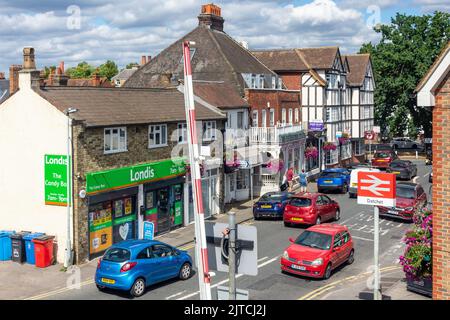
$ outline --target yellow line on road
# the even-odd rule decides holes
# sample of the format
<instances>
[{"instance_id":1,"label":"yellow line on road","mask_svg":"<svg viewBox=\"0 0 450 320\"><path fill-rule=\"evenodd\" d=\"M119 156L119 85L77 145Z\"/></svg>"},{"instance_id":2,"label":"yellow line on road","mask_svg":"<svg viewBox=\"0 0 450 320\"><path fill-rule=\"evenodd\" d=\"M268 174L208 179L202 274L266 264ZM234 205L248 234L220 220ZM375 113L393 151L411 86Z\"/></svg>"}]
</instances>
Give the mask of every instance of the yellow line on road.
<instances>
[{"instance_id":1,"label":"yellow line on road","mask_svg":"<svg viewBox=\"0 0 450 320\"><path fill-rule=\"evenodd\" d=\"M72 285L74 286L70 286L52 291L47 292L42 294L26 298L23 300L38 300L42 299L55 295L66 292L72 290L77 289L78 286L76 285ZM90 279L80 283L79 286L80 287L91 284L95 283L95 281L94 279Z\"/></svg>"},{"instance_id":2,"label":"yellow line on road","mask_svg":"<svg viewBox=\"0 0 450 320\"><path fill-rule=\"evenodd\" d=\"M334 288L335 286L344 282L363 277L367 275L373 274L373 271L367 271L369 272L365 272L358 275L348 277L331 283L314 290L299 298L298 300L309 300L319 295L324 292L329 290L332 286ZM380 269L380 272L384 272L391 271L398 269L400 269L400 266L391 266L383 268Z\"/></svg>"}]
</instances>

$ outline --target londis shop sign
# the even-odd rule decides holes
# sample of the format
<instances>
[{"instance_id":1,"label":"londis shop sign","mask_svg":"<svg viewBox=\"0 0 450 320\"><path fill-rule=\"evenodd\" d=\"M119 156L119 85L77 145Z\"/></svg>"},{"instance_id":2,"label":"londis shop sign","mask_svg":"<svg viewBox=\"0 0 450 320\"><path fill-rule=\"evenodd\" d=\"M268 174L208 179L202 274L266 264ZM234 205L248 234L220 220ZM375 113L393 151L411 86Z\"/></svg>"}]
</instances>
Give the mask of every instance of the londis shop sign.
<instances>
[{"instance_id":1,"label":"londis shop sign","mask_svg":"<svg viewBox=\"0 0 450 320\"><path fill-rule=\"evenodd\" d=\"M67 156L61 155L45 155L44 159L45 199L45 205L63 206L67 206Z\"/></svg>"},{"instance_id":2,"label":"londis shop sign","mask_svg":"<svg viewBox=\"0 0 450 320\"><path fill-rule=\"evenodd\" d=\"M169 160L127 167L100 172L86 174L86 191L88 195L91 195L102 192L110 191L127 187L135 186L140 184L173 178L185 174L185 163L184 159L177 159L173 160Z\"/></svg>"}]
</instances>

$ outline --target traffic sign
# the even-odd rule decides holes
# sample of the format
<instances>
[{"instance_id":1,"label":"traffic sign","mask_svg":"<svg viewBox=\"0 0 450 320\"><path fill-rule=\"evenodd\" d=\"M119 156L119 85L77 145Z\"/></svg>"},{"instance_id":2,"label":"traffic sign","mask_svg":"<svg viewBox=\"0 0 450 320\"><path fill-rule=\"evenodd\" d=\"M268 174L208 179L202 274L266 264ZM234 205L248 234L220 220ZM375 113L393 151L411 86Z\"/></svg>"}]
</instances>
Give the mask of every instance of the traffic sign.
<instances>
[{"instance_id":1,"label":"traffic sign","mask_svg":"<svg viewBox=\"0 0 450 320\"><path fill-rule=\"evenodd\" d=\"M360 171L362 172L358 172L358 188L357 192L358 196L358 204L380 206L395 207L396 203L396 175L391 173L369 172Z\"/></svg>"}]
</instances>

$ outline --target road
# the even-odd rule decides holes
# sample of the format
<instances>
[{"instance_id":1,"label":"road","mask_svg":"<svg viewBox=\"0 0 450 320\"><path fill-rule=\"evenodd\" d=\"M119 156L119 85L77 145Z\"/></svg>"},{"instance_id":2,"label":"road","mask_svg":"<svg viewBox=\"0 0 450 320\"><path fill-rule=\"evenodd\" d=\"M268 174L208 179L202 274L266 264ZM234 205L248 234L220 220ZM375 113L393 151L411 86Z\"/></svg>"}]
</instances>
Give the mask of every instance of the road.
<instances>
[{"instance_id":1,"label":"road","mask_svg":"<svg viewBox=\"0 0 450 320\"><path fill-rule=\"evenodd\" d=\"M330 284L343 283L348 279L359 275L369 277L373 260L373 208L366 206L358 205L355 199L349 199L348 195L333 194L329 195L338 201L341 207L341 219L339 223L347 225L353 237L355 245L355 261L352 265L348 265L338 268L328 280L316 280L281 273L279 265L280 256L289 244L288 238L297 236L306 229L302 227L285 228L281 221L252 221L245 223L256 226L258 231L258 263L259 271L257 276L238 275L236 286L240 289L248 290L251 300L269 299L274 300L312 299L319 292L327 289ZM403 253L402 237L410 224L388 219L380 219L380 263L382 269L388 271L398 267L398 257ZM198 288L198 278L195 276L186 281L169 281L148 288L147 294L138 299L149 300L172 300L199 299ZM87 281L78 289L65 290L41 296L45 299L78 299L101 300L130 299L127 295L113 291L103 292L98 291L93 281ZM415 161L418 167L418 176L414 179L423 185L425 190L429 190L428 175L431 170L430 166L425 166L423 160ZM213 298L218 285L227 286L227 274L218 272L212 278ZM193 245L187 245L181 249L187 249L193 257ZM384 284L382 275L383 289L390 284L386 282Z\"/></svg>"}]
</instances>

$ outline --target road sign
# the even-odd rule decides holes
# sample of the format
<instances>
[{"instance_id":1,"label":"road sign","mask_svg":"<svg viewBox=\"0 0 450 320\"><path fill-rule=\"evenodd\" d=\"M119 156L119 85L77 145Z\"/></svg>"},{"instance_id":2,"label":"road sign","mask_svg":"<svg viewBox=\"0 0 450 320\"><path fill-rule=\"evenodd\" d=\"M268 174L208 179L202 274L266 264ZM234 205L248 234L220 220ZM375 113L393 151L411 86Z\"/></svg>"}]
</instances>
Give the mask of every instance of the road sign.
<instances>
[{"instance_id":1,"label":"road sign","mask_svg":"<svg viewBox=\"0 0 450 320\"><path fill-rule=\"evenodd\" d=\"M237 240L236 245L237 250L236 255L236 274L242 274L255 276L258 274L257 259L257 230L255 226L249 226L237 225L236 236ZM222 253L222 248L221 244L223 235L222 233L230 225L223 223L205 222L206 235L208 254L208 263L211 270L215 270L223 272L229 272L228 262L224 257Z\"/></svg>"},{"instance_id":2,"label":"road sign","mask_svg":"<svg viewBox=\"0 0 450 320\"><path fill-rule=\"evenodd\" d=\"M154 238L154 223L149 221L144 221L143 228L143 238L146 240L153 240Z\"/></svg>"},{"instance_id":3,"label":"road sign","mask_svg":"<svg viewBox=\"0 0 450 320\"><path fill-rule=\"evenodd\" d=\"M395 207L396 203L396 175L391 173L369 172L362 172L358 172L358 204L371 205L378 206Z\"/></svg>"},{"instance_id":4,"label":"road sign","mask_svg":"<svg viewBox=\"0 0 450 320\"><path fill-rule=\"evenodd\" d=\"M368 140L374 140L375 135L373 131L365 131L365 139Z\"/></svg>"},{"instance_id":5,"label":"road sign","mask_svg":"<svg viewBox=\"0 0 450 320\"><path fill-rule=\"evenodd\" d=\"M217 300L229 300L229 288L224 286L218 286L217 289ZM236 289L236 300L249 300L249 291L244 290L240 289Z\"/></svg>"}]
</instances>

